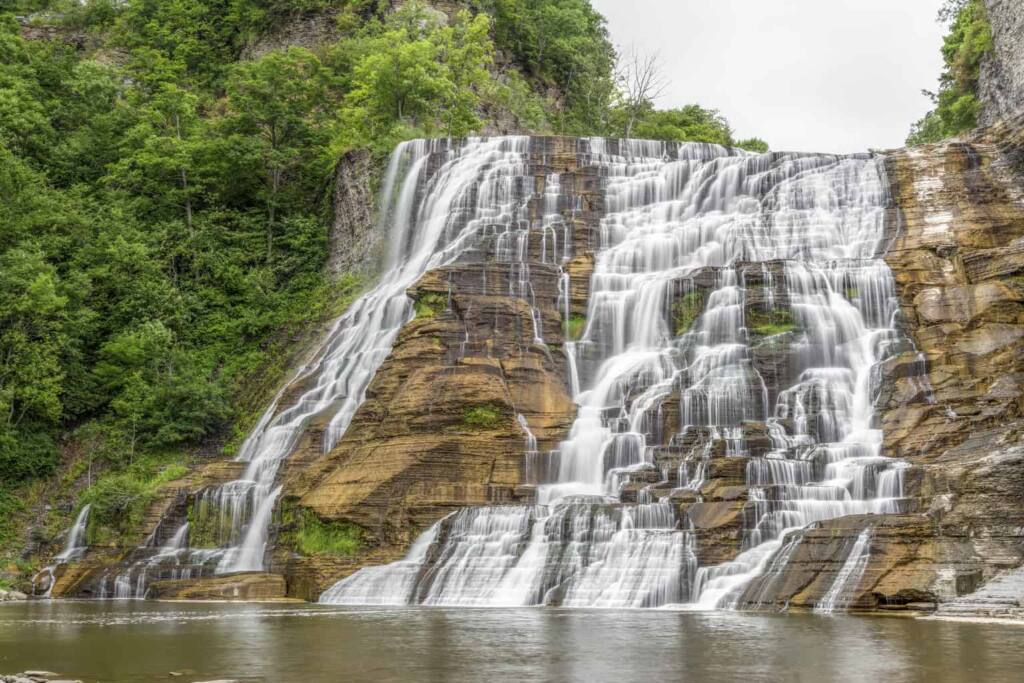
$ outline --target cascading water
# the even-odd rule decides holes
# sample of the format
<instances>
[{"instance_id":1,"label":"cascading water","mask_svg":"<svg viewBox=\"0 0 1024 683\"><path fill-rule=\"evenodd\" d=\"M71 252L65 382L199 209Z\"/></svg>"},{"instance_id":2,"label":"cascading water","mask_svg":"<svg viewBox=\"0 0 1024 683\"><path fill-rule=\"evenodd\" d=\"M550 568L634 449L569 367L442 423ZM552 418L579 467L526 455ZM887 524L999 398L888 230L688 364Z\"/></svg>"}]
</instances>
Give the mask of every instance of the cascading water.
<instances>
[{"instance_id":1,"label":"cascading water","mask_svg":"<svg viewBox=\"0 0 1024 683\"><path fill-rule=\"evenodd\" d=\"M900 512L903 464L880 455L881 433L872 423L878 364L897 348L895 291L891 274L879 255L888 200L882 160L866 155L748 154L713 145L593 139L580 141L579 165L598 168L604 200L585 328L579 342L564 344L578 414L567 439L549 454L538 455L526 422L528 477L538 483L536 506L467 508L437 522L402 563L365 569L333 586L322 602L451 605L692 606L707 608L735 605L754 577L785 562L795 543L790 532L840 515ZM677 512L677 496L700 497L716 442L722 445L723 457L747 458L747 496L742 553L722 565L698 566L692 528ZM681 427L667 449L659 445L663 405L677 401ZM756 362L766 349L784 358L785 369L767 383ZM505 235L532 230L558 235L548 211L536 225L504 224ZM543 205L557 208L559 183L548 181ZM754 453L748 438L759 430L771 447ZM662 454L684 443L689 450L669 464ZM758 302L746 281L753 271L761 282ZM626 501L637 482L649 482L636 493L637 504Z\"/></svg>"},{"instance_id":2,"label":"cascading water","mask_svg":"<svg viewBox=\"0 0 1024 683\"><path fill-rule=\"evenodd\" d=\"M91 511L91 504L86 504L80 510L72 526L68 531L64 547L61 552L54 557L53 563L42 570L33 578L33 587L44 591L44 596L49 596L55 582L55 571L61 565L78 559L87 549L86 537L89 515ZM40 588L40 579L45 581Z\"/></svg>"},{"instance_id":3,"label":"cascading water","mask_svg":"<svg viewBox=\"0 0 1024 683\"><path fill-rule=\"evenodd\" d=\"M135 552L128 567L103 579L104 593L119 597L145 597L147 584L156 579L263 570L275 502L281 491L276 479L282 461L291 453L309 422L316 416L330 415L322 446L326 453L340 440L364 398L367 386L390 351L396 335L414 313L406 292L426 271L447 264L502 225L514 233L527 192L529 137L507 137L491 139L469 139L462 143L418 140L401 144L392 155L384 181L380 230L388 231L390 250L385 270L378 285L358 299L336 323L314 360L299 370L292 382L282 389L243 444L237 460L247 463L241 478L205 492L196 503L194 513L216 546L212 548L158 546L155 536ZM298 387L301 393L289 406L281 406L281 398Z\"/></svg>"},{"instance_id":4,"label":"cascading water","mask_svg":"<svg viewBox=\"0 0 1024 683\"><path fill-rule=\"evenodd\" d=\"M871 527L867 527L859 535L855 541L844 563L829 590L813 610L818 613L831 614L838 608L844 608L848 603L850 594L854 591L863 575L870 558Z\"/></svg>"}]
</instances>

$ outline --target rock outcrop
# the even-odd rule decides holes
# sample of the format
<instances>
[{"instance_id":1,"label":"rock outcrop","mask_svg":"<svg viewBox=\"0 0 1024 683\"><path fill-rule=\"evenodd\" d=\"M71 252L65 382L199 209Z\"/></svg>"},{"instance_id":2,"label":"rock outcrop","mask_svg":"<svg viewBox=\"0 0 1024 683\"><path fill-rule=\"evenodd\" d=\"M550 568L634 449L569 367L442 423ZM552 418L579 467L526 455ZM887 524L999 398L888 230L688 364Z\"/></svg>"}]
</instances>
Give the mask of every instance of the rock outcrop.
<instances>
[{"instance_id":1,"label":"rock outcrop","mask_svg":"<svg viewBox=\"0 0 1024 683\"><path fill-rule=\"evenodd\" d=\"M982 62L979 81L979 98L982 104L980 119L981 125L990 125L1001 119L1012 116L1024 110L1024 2L1020 0L984 0L992 32L993 49Z\"/></svg>"},{"instance_id":2,"label":"rock outcrop","mask_svg":"<svg viewBox=\"0 0 1024 683\"><path fill-rule=\"evenodd\" d=\"M380 267L382 246L385 237L376 225L374 211L376 186L380 174L379 167L368 150L358 149L345 153L336 165L334 176L333 217L329 238L328 271L336 276L346 274L372 275Z\"/></svg>"}]
</instances>

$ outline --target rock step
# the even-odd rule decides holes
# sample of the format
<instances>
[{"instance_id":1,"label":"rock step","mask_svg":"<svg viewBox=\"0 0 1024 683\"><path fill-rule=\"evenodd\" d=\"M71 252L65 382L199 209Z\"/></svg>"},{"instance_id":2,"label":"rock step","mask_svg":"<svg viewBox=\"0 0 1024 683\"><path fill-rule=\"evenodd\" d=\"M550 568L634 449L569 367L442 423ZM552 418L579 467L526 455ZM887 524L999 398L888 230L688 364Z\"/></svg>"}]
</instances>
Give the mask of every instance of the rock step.
<instances>
[{"instance_id":1,"label":"rock step","mask_svg":"<svg viewBox=\"0 0 1024 683\"><path fill-rule=\"evenodd\" d=\"M958 598L950 602L940 605L936 613L937 616L971 616L975 617L990 616L1008 617L1024 619L1024 568L1019 568L999 575L985 584L975 592Z\"/></svg>"}]
</instances>

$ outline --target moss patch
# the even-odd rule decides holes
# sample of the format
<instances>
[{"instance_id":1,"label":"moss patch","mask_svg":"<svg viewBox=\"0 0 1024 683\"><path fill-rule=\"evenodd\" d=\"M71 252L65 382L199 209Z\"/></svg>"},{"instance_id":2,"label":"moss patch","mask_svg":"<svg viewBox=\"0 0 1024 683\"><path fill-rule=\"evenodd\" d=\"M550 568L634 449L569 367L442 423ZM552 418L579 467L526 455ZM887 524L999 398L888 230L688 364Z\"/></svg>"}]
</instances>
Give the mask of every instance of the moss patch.
<instances>
[{"instance_id":1,"label":"moss patch","mask_svg":"<svg viewBox=\"0 0 1024 683\"><path fill-rule=\"evenodd\" d=\"M752 334L761 337L773 336L795 331L798 326L790 309L776 308L769 311L751 310L746 310L746 322L748 331Z\"/></svg>"},{"instance_id":2,"label":"moss patch","mask_svg":"<svg viewBox=\"0 0 1024 683\"><path fill-rule=\"evenodd\" d=\"M358 552L362 543L362 532L357 526L343 523L324 521L310 511L304 511L301 515L295 538L295 547L301 554L313 556L319 555L342 556L351 556Z\"/></svg>"},{"instance_id":3,"label":"moss patch","mask_svg":"<svg viewBox=\"0 0 1024 683\"><path fill-rule=\"evenodd\" d=\"M675 299L672 306L672 319L675 335L680 336L689 331L704 309L704 297L702 292L693 291Z\"/></svg>"},{"instance_id":4,"label":"moss patch","mask_svg":"<svg viewBox=\"0 0 1024 683\"><path fill-rule=\"evenodd\" d=\"M433 318L442 313L447 309L448 302L446 297L440 294L428 292L420 295L415 299L414 306L416 318L421 319L428 319Z\"/></svg>"},{"instance_id":5,"label":"moss patch","mask_svg":"<svg viewBox=\"0 0 1024 683\"><path fill-rule=\"evenodd\" d=\"M485 404L476 406L468 407L464 410L463 417L463 423L468 426L478 429L493 429L499 426L504 419L503 411L498 407L492 404Z\"/></svg>"},{"instance_id":6,"label":"moss patch","mask_svg":"<svg viewBox=\"0 0 1024 683\"><path fill-rule=\"evenodd\" d=\"M229 524L223 526L219 508L203 496L194 500L188 509L189 537L189 546L195 548L218 548L221 544L221 539L226 539L230 531Z\"/></svg>"},{"instance_id":7,"label":"moss patch","mask_svg":"<svg viewBox=\"0 0 1024 683\"><path fill-rule=\"evenodd\" d=\"M585 316L578 314L572 314L564 324L564 333L566 340L573 341L580 339L585 329L587 320Z\"/></svg>"}]
</instances>

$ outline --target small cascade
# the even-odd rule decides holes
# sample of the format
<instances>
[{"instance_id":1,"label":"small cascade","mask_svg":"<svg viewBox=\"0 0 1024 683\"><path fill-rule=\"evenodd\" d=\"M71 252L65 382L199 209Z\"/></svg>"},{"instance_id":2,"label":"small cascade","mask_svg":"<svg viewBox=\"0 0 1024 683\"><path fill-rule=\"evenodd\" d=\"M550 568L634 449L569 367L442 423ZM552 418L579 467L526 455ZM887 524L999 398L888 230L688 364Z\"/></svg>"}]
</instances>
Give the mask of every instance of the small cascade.
<instances>
[{"instance_id":1,"label":"small cascade","mask_svg":"<svg viewBox=\"0 0 1024 683\"><path fill-rule=\"evenodd\" d=\"M39 572L33 579L33 589L37 590L40 586L40 579L44 580L43 597L49 597L55 582L55 571L59 566L80 558L88 548L86 537L89 515L91 511L91 504L87 504L82 507L67 534L64 549L54 557L54 562Z\"/></svg>"},{"instance_id":2,"label":"small cascade","mask_svg":"<svg viewBox=\"0 0 1024 683\"><path fill-rule=\"evenodd\" d=\"M846 559L829 590L814 608L815 613L832 614L837 608L841 609L847 606L863 575L870 558L870 546L872 531L871 527L867 527L859 534Z\"/></svg>"},{"instance_id":3,"label":"small cascade","mask_svg":"<svg viewBox=\"0 0 1024 683\"><path fill-rule=\"evenodd\" d=\"M873 405L879 389L879 365L900 348L894 280L880 253L888 197L883 160L869 155L750 154L710 144L592 139L579 142L578 164L597 168L603 199L585 327L578 339L563 344L577 416L565 440L549 453L537 453L526 424L527 482L536 485L536 506L463 509L429 532L429 549L398 564L362 570L325 593L324 602L358 603L370 583L394 581L409 604L729 607L737 604L756 578L781 575L801 529L812 523L852 514L884 514L902 512L904 463L883 456ZM687 520L677 518L676 496L699 501L717 458L746 458L746 492L741 553L728 563L700 566ZM557 258L557 209L569 205L568 198L554 199L564 179L546 179L542 222L505 222L506 245L497 256L525 258L529 231L543 234L545 259ZM678 405L678 432L664 435L663 405ZM559 289L566 322L570 317L568 277L563 275Z\"/></svg>"},{"instance_id":4,"label":"small cascade","mask_svg":"<svg viewBox=\"0 0 1024 683\"><path fill-rule=\"evenodd\" d=\"M556 506L501 506L464 509L450 515L421 536L405 560L387 566L364 568L321 595L322 604L409 604L475 606L561 605L579 607L650 607L688 599L691 572L696 563L688 533L678 530L672 507L664 503L623 507L600 497L579 497L562 501Z\"/></svg>"}]
</instances>

